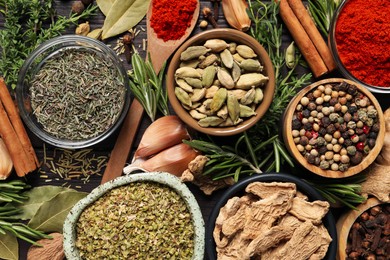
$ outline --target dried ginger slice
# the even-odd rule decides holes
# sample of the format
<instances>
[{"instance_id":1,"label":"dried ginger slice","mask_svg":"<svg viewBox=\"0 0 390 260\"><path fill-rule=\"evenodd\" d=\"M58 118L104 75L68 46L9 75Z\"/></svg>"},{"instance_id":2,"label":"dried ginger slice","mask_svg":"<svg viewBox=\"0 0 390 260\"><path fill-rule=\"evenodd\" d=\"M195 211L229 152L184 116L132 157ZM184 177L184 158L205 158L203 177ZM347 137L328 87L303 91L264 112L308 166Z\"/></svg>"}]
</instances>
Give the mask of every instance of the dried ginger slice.
<instances>
[{"instance_id":1,"label":"dried ginger slice","mask_svg":"<svg viewBox=\"0 0 390 260\"><path fill-rule=\"evenodd\" d=\"M365 171L367 174L367 179L362 183L361 188L361 192L363 196L368 197L368 195L373 195L378 199L383 202L390 202L390 166L386 166L378 164L375 162Z\"/></svg>"},{"instance_id":2,"label":"dried ginger slice","mask_svg":"<svg viewBox=\"0 0 390 260\"><path fill-rule=\"evenodd\" d=\"M289 212L291 214L295 216L299 219L303 221L305 221L310 220L312 223L317 225L322 223L322 219L326 214L329 210L329 203L325 201L321 201L319 200L311 202L309 202L301 198L297 197L296 196L293 200L292 206Z\"/></svg>"},{"instance_id":3,"label":"dried ginger slice","mask_svg":"<svg viewBox=\"0 0 390 260\"><path fill-rule=\"evenodd\" d=\"M245 224L243 230L243 236L248 239L253 239L266 230L272 227L275 221L279 218L287 213L291 208L295 191L289 190L281 190L273 195L267 198L258 201L251 204L251 206L246 209L245 216Z\"/></svg>"},{"instance_id":4,"label":"dried ginger slice","mask_svg":"<svg viewBox=\"0 0 390 260\"><path fill-rule=\"evenodd\" d=\"M248 185L245 190L246 192L251 193L263 199L269 197L282 190L287 191L292 191L296 192L296 185L293 183L289 183L273 182L269 183L261 182L253 182Z\"/></svg>"},{"instance_id":5,"label":"dried ginger slice","mask_svg":"<svg viewBox=\"0 0 390 260\"><path fill-rule=\"evenodd\" d=\"M235 234L235 236L231 238L230 242L226 247L220 248L216 247L217 255L217 259L220 260L234 260L238 259L243 260L248 259L244 257L244 250L248 245L250 241L242 237L242 232L238 232L240 233Z\"/></svg>"},{"instance_id":6,"label":"dried ginger slice","mask_svg":"<svg viewBox=\"0 0 390 260\"><path fill-rule=\"evenodd\" d=\"M296 229L293 235L289 241L281 248L275 256L275 258L271 258L267 260L280 259L285 259L304 260L309 259L312 255L316 253L318 249L324 245L328 245L332 240L327 231L321 224L319 227L313 225L310 221L305 221L300 227Z\"/></svg>"}]
</instances>

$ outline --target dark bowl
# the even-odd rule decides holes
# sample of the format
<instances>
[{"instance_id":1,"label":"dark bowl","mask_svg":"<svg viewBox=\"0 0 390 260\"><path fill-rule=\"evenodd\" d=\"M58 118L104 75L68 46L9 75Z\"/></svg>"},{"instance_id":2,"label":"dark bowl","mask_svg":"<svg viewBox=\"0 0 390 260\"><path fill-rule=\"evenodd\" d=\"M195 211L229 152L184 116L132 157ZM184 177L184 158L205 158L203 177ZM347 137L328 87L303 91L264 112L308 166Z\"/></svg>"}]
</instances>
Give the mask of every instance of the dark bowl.
<instances>
[{"instance_id":1,"label":"dark bowl","mask_svg":"<svg viewBox=\"0 0 390 260\"><path fill-rule=\"evenodd\" d=\"M231 187L223 194L214 207L209 217L207 226L206 227L206 254L210 260L217 259L216 247L213 236L213 231L215 226L215 222L219 214L220 209L225 205L230 198L243 195L248 184L259 181L262 182L288 182L295 183L298 190L307 195L310 201L317 200L325 200L314 188L304 181L290 174L278 173L268 173L266 174L251 176L243 179ZM335 260L337 249L337 234L335 221L331 212L328 212L323 219L323 223L332 239L332 241L329 246L327 253L324 259L329 260Z\"/></svg>"}]
</instances>

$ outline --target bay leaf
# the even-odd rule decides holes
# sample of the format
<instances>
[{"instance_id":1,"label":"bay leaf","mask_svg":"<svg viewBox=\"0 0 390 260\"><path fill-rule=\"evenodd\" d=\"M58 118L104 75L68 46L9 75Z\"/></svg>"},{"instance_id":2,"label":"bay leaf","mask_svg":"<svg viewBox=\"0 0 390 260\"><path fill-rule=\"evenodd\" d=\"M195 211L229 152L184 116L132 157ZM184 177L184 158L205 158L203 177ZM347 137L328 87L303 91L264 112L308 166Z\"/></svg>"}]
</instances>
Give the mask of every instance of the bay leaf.
<instances>
[{"instance_id":1,"label":"bay leaf","mask_svg":"<svg viewBox=\"0 0 390 260\"><path fill-rule=\"evenodd\" d=\"M6 231L6 234L0 234L0 259L14 260L18 260L19 256L19 247L17 239L15 236Z\"/></svg>"},{"instance_id":2,"label":"bay leaf","mask_svg":"<svg viewBox=\"0 0 390 260\"><path fill-rule=\"evenodd\" d=\"M109 11L104 22L103 27L102 38L103 40L113 36L115 36L128 30L129 30L139 23L146 14L149 4L150 0L116 0Z\"/></svg>"},{"instance_id":3,"label":"bay leaf","mask_svg":"<svg viewBox=\"0 0 390 260\"><path fill-rule=\"evenodd\" d=\"M106 17L109 12L111 8L115 1L116 0L96 0L96 2L99 8L104 15L105 15Z\"/></svg>"},{"instance_id":4,"label":"bay leaf","mask_svg":"<svg viewBox=\"0 0 390 260\"><path fill-rule=\"evenodd\" d=\"M69 191L73 191L75 190L63 187L55 186L47 185L49 186L44 186L36 187L30 190L23 193L23 195L29 198L21 204L15 203L12 204L17 208L23 209L23 212L17 215L21 220L26 220L30 219L34 216L41 205L46 201L48 201L58 194L62 192Z\"/></svg>"},{"instance_id":5,"label":"bay leaf","mask_svg":"<svg viewBox=\"0 0 390 260\"><path fill-rule=\"evenodd\" d=\"M31 219L28 224L29 227L45 232L45 233L56 232L62 233L63 229L63 224L67 215L72 207L80 200L85 197L88 193L83 192L71 191L65 191L67 192L62 192L53 197L52 199L43 203L39 208L35 215Z\"/></svg>"}]
</instances>

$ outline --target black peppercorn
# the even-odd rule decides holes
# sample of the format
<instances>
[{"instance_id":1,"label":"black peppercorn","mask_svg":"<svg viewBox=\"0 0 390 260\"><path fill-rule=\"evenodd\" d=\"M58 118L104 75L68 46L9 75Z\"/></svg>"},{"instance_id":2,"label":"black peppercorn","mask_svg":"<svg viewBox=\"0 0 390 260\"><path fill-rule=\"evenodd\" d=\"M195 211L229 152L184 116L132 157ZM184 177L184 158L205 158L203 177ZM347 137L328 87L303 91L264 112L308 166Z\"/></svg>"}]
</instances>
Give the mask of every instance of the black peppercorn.
<instances>
[{"instance_id":1,"label":"black peppercorn","mask_svg":"<svg viewBox=\"0 0 390 260\"><path fill-rule=\"evenodd\" d=\"M362 161L363 157L362 153L358 151L356 151L356 153L352 156L350 157L350 161L352 165L356 165L360 163Z\"/></svg>"},{"instance_id":2,"label":"black peppercorn","mask_svg":"<svg viewBox=\"0 0 390 260\"><path fill-rule=\"evenodd\" d=\"M339 85L337 85L336 89L337 87L337 91L342 91L346 92L348 87L348 84L345 82L340 83Z\"/></svg>"},{"instance_id":3,"label":"black peppercorn","mask_svg":"<svg viewBox=\"0 0 390 260\"><path fill-rule=\"evenodd\" d=\"M360 135L364 133L362 128L356 128L355 131L356 134Z\"/></svg>"},{"instance_id":4,"label":"black peppercorn","mask_svg":"<svg viewBox=\"0 0 390 260\"><path fill-rule=\"evenodd\" d=\"M335 106L338 102L338 98L332 98L329 100L329 104L332 106Z\"/></svg>"},{"instance_id":5,"label":"black peppercorn","mask_svg":"<svg viewBox=\"0 0 390 260\"><path fill-rule=\"evenodd\" d=\"M354 85L348 85L347 93L353 96L355 96L357 93L357 87Z\"/></svg>"},{"instance_id":6,"label":"black peppercorn","mask_svg":"<svg viewBox=\"0 0 390 260\"><path fill-rule=\"evenodd\" d=\"M359 137L359 142L364 142L368 139L367 138L366 134L360 134Z\"/></svg>"},{"instance_id":7,"label":"black peppercorn","mask_svg":"<svg viewBox=\"0 0 390 260\"><path fill-rule=\"evenodd\" d=\"M305 118L311 117L310 116L310 111L308 109L304 109L302 112L302 116Z\"/></svg>"},{"instance_id":8,"label":"black peppercorn","mask_svg":"<svg viewBox=\"0 0 390 260\"><path fill-rule=\"evenodd\" d=\"M376 140L371 138L367 140L367 145L371 148L373 148L375 146L376 142Z\"/></svg>"},{"instance_id":9,"label":"black peppercorn","mask_svg":"<svg viewBox=\"0 0 390 260\"><path fill-rule=\"evenodd\" d=\"M295 130L300 130L302 125L299 119L294 119L292 122L292 129Z\"/></svg>"},{"instance_id":10,"label":"black peppercorn","mask_svg":"<svg viewBox=\"0 0 390 260\"><path fill-rule=\"evenodd\" d=\"M344 146L348 147L349 146L353 145L353 144L352 140L348 138L349 139L345 139L344 142Z\"/></svg>"},{"instance_id":11,"label":"black peppercorn","mask_svg":"<svg viewBox=\"0 0 390 260\"><path fill-rule=\"evenodd\" d=\"M71 10L73 13L80 14L84 11L85 7L83 3L80 1L74 1L72 5Z\"/></svg>"},{"instance_id":12,"label":"black peppercorn","mask_svg":"<svg viewBox=\"0 0 390 260\"><path fill-rule=\"evenodd\" d=\"M341 132L341 137L343 137L345 139L349 139L350 137L349 133L348 132L348 131L343 132L339 131Z\"/></svg>"},{"instance_id":13,"label":"black peppercorn","mask_svg":"<svg viewBox=\"0 0 390 260\"><path fill-rule=\"evenodd\" d=\"M336 130L335 126L332 124L330 124L330 125L326 127L326 129L327 133L333 135L333 134Z\"/></svg>"},{"instance_id":14,"label":"black peppercorn","mask_svg":"<svg viewBox=\"0 0 390 260\"><path fill-rule=\"evenodd\" d=\"M322 127L321 127L318 132L321 136L323 136L327 133L326 128Z\"/></svg>"},{"instance_id":15,"label":"black peppercorn","mask_svg":"<svg viewBox=\"0 0 390 260\"><path fill-rule=\"evenodd\" d=\"M310 153L307 157L307 161L311 164L315 164L316 160L317 157L311 154Z\"/></svg>"},{"instance_id":16,"label":"black peppercorn","mask_svg":"<svg viewBox=\"0 0 390 260\"><path fill-rule=\"evenodd\" d=\"M308 97L309 101L314 101L315 99L315 98L312 92L311 92L307 94L307 99Z\"/></svg>"},{"instance_id":17,"label":"black peppercorn","mask_svg":"<svg viewBox=\"0 0 390 260\"><path fill-rule=\"evenodd\" d=\"M321 119L322 126L326 128L331 122L329 118L330 117L326 117L326 116Z\"/></svg>"},{"instance_id":18,"label":"black peppercorn","mask_svg":"<svg viewBox=\"0 0 390 260\"><path fill-rule=\"evenodd\" d=\"M299 143L303 146L307 146L305 145L309 144L309 140L306 136L302 136L299 141Z\"/></svg>"},{"instance_id":19,"label":"black peppercorn","mask_svg":"<svg viewBox=\"0 0 390 260\"><path fill-rule=\"evenodd\" d=\"M318 153L322 155L324 155L328 150L326 146L322 146L318 148Z\"/></svg>"},{"instance_id":20,"label":"black peppercorn","mask_svg":"<svg viewBox=\"0 0 390 260\"><path fill-rule=\"evenodd\" d=\"M310 110L311 111L316 110L316 104L314 102L310 102L307 107L309 111Z\"/></svg>"},{"instance_id":21,"label":"black peppercorn","mask_svg":"<svg viewBox=\"0 0 390 260\"><path fill-rule=\"evenodd\" d=\"M374 132L370 132L368 135L368 138L376 139L378 134Z\"/></svg>"},{"instance_id":22,"label":"black peppercorn","mask_svg":"<svg viewBox=\"0 0 390 260\"><path fill-rule=\"evenodd\" d=\"M374 124L373 124L370 130L373 132L378 133L380 129L380 126L376 123Z\"/></svg>"},{"instance_id":23,"label":"black peppercorn","mask_svg":"<svg viewBox=\"0 0 390 260\"><path fill-rule=\"evenodd\" d=\"M344 114L343 118L345 122L347 122L351 121L352 117L352 115L348 112Z\"/></svg>"},{"instance_id":24,"label":"black peppercorn","mask_svg":"<svg viewBox=\"0 0 390 260\"><path fill-rule=\"evenodd\" d=\"M352 105L348 106L348 112L351 114L355 114L353 113L357 112L357 106L354 104L350 104Z\"/></svg>"},{"instance_id":25,"label":"black peppercorn","mask_svg":"<svg viewBox=\"0 0 390 260\"><path fill-rule=\"evenodd\" d=\"M307 131L311 131L312 129L312 124L310 123L305 123L303 126L303 128Z\"/></svg>"},{"instance_id":26,"label":"black peppercorn","mask_svg":"<svg viewBox=\"0 0 390 260\"><path fill-rule=\"evenodd\" d=\"M341 133L343 133L347 131L347 127L346 123L341 123L338 129Z\"/></svg>"},{"instance_id":27,"label":"black peppercorn","mask_svg":"<svg viewBox=\"0 0 390 260\"><path fill-rule=\"evenodd\" d=\"M352 116L352 120L356 122L360 121L359 120L359 115L356 111Z\"/></svg>"}]
</instances>

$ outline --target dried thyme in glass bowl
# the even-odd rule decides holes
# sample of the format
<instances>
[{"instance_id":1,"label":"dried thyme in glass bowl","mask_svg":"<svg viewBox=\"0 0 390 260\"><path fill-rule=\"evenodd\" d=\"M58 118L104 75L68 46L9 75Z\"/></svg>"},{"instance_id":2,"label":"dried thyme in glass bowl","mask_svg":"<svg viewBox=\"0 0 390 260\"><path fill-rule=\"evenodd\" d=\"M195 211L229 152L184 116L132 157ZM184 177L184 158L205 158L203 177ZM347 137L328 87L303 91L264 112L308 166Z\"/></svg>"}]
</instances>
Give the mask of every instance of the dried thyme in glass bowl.
<instances>
[{"instance_id":1,"label":"dried thyme in glass bowl","mask_svg":"<svg viewBox=\"0 0 390 260\"><path fill-rule=\"evenodd\" d=\"M113 50L99 41L86 37L74 35L65 35L50 40L42 44L28 57L21 70L16 90L19 109L24 121L31 131L44 141L58 147L75 149L90 146L101 141L110 135L120 124L124 119L130 103L130 96L127 76L123 65Z\"/></svg>"},{"instance_id":2,"label":"dried thyme in glass bowl","mask_svg":"<svg viewBox=\"0 0 390 260\"><path fill-rule=\"evenodd\" d=\"M187 187L176 177L168 173L158 172L135 174L121 177L98 187L73 207L64 223L64 246L66 257L70 259L151 259L155 258L164 259L203 259L204 251L204 223L200 209L194 197Z\"/></svg>"}]
</instances>

